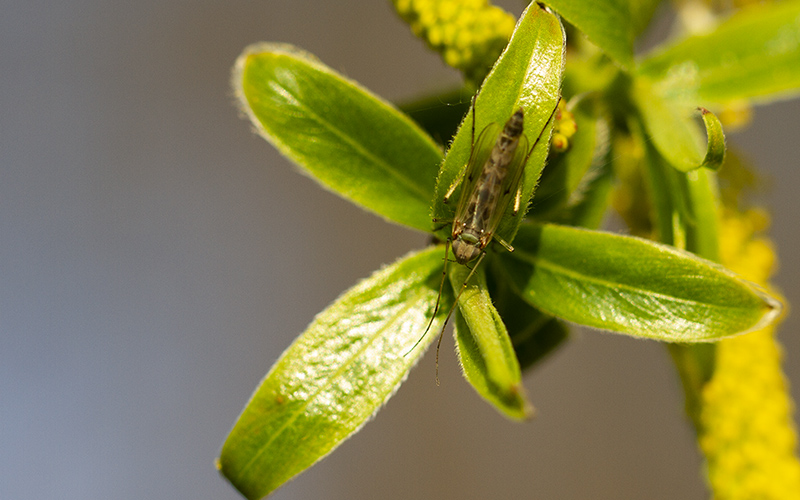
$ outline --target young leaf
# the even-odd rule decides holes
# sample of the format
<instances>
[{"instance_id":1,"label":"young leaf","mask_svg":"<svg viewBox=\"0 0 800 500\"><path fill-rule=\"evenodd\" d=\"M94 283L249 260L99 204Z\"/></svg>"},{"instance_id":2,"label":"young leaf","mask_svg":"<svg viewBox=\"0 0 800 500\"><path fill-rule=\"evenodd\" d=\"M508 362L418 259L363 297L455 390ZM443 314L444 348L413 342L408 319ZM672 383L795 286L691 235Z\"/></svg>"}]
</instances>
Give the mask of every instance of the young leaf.
<instances>
[{"instance_id":1,"label":"young leaf","mask_svg":"<svg viewBox=\"0 0 800 500\"><path fill-rule=\"evenodd\" d=\"M564 0L551 0L546 3L551 6L568 21L583 32L590 40L625 68L633 68L633 42L636 35L641 29L646 20L652 12L652 6L647 7L643 6L637 8L632 11L630 4L639 0L596 0L586 1ZM647 1L648 5L653 1Z\"/></svg>"},{"instance_id":2,"label":"young leaf","mask_svg":"<svg viewBox=\"0 0 800 500\"><path fill-rule=\"evenodd\" d=\"M476 138L485 127L491 123L504 124L519 107L524 108L524 132L531 145L546 126L560 98L560 86L565 54L565 42L563 29L557 17L533 2L523 13L507 47L485 80L475 103ZM453 220L454 207L443 203L444 194L469 160L472 137L472 113L465 118L447 154L439 174L432 210L434 218L441 221ZM550 127L543 132L535 150L525 166L523 207L527 207L544 164L549 145ZM522 216L512 217L509 211L500 224L498 232L506 241L511 241ZM457 200L459 191L452 198Z\"/></svg>"},{"instance_id":3,"label":"young leaf","mask_svg":"<svg viewBox=\"0 0 800 500\"><path fill-rule=\"evenodd\" d=\"M657 51L640 63L638 74L660 81L662 93L695 104L723 104L733 100L750 99L760 101L767 101L798 94L800 89L800 3L796 0L755 5L744 8L708 34L690 37Z\"/></svg>"},{"instance_id":4,"label":"young leaf","mask_svg":"<svg viewBox=\"0 0 800 500\"><path fill-rule=\"evenodd\" d=\"M362 426L391 396L441 328L444 314L438 315L426 336L415 349L411 349L426 329L437 294L441 267L442 246L437 246L412 254L377 272L348 291L318 316L303 334L286 350L261 383L242 413L223 446L218 463L222 473L248 500L261 498L326 455ZM450 304L444 304L442 310L446 312Z\"/></svg>"},{"instance_id":5,"label":"young leaf","mask_svg":"<svg viewBox=\"0 0 800 500\"><path fill-rule=\"evenodd\" d=\"M241 106L263 137L325 187L389 220L424 231L430 231L429 206L434 190L435 176L443 155L434 141L406 116L384 101L321 63L313 56L287 44L262 43L250 46L237 60L233 73L233 87Z\"/></svg>"},{"instance_id":6,"label":"young leaf","mask_svg":"<svg viewBox=\"0 0 800 500\"><path fill-rule=\"evenodd\" d=\"M521 421L531 416L533 411L525 396L524 388L521 382L521 370L506 328L492 302L486 287L484 268L478 268L461 294L458 300L458 312L456 316L456 336L459 358L466 378L481 396L494 405L497 409L510 418ZM458 265L449 272L450 282L457 294L471 270L465 266Z\"/></svg>"},{"instance_id":7,"label":"young leaf","mask_svg":"<svg viewBox=\"0 0 800 500\"><path fill-rule=\"evenodd\" d=\"M703 167L718 169L724 160L725 146L725 139L720 122L712 113L703 108L690 108L682 106L680 102L670 100L659 95L654 85L644 77L635 79L633 87L633 97L646 127L659 151L673 167L683 172ZM705 123L708 141L707 146L703 147L703 138L689 113L700 109Z\"/></svg>"},{"instance_id":8,"label":"young leaf","mask_svg":"<svg viewBox=\"0 0 800 500\"><path fill-rule=\"evenodd\" d=\"M726 148L725 147L725 139L724 134L720 120L712 112L699 106L698 110L700 111L705 124L709 139L706 153L701 166L715 171L719 169L724 162Z\"/></svg>"},{"instance_id":9,"label":"young leaf","mask_svg":"<svg viewBox=\"0 0 800 500\"><path fill-rule=\"evenodd\" d=\"M515 243L515 252L501 255L506 276L525 299L543 311L571 322L629 335L673 342L712 341L762 328L776 319L781 310L781 304L761 290L718 265L674 248L638 238L556 225L526 225L521 228Z\"/></svg>"}]
</instances>

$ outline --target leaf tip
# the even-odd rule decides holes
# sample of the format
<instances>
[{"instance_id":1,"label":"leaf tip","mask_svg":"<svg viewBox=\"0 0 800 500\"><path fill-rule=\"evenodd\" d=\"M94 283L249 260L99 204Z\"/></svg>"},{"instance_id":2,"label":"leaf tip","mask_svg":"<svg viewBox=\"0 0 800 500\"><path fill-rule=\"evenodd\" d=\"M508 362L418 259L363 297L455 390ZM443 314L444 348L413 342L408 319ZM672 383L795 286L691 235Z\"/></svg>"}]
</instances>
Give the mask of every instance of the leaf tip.
<instances>
[{"instance_id":1,"label":"leaf tip","mask_svg":"<svg viewBox=\"0 0 800 500\"><path fill-rule=\"evenodd\" d=\"M764 307L764 314L761 321L764 324L760 327L765 327L781 318L785 312L785 308L782 302L768 294L764 293L763 296L765 304Z\"/></svg>"},{"instance_id":2,"label":"leaf tip","mask_svg":"<svg viewBox=\"0 0 800 500\"><path fill-rule=\"evenodd\" d=\"M761 330L774 324L780 320L785 313L786 309L782 302L759 287L755 287L755 291L763 302L760 308L761 315L753 326L739 333L745 334Z\"/></svg>"},{"instance_id":3,"label":"leaf tip","mask_svg":"<svg viewBox=\"0 0 800 500\"><path fill-rule=\"evenodd\" d=\"M513 411L507 411L506 414L514 420L522 422L533 419L537 413L535 407L529 402L523 386L521 383L516 383L509 386L509 399L511 403L509 404L508 409Z\"/></svg>"}]
</instances>

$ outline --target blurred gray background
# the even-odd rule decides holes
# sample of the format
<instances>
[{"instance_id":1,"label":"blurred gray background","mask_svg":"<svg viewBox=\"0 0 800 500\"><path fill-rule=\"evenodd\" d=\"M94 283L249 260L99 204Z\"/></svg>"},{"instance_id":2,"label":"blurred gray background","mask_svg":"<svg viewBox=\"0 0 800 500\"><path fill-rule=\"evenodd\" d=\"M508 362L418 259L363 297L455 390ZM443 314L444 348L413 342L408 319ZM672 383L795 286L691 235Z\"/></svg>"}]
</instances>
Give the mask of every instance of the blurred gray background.
<instances>
[{"instance_id":1,"label":"blurred gray background","mask_svg":"<svg viewBox=\"0 0 800 500\"><path fill-rule=\"evenodd\" d=\"M446 87L459 80L396 19L388 0L327 2L302 0L155 2L29 0L3 3L0 28L0 499L238 499L238 494L217 474L212 462L237 415L270 365L321 309L359 279L427 241L425 236L386 223L325 191L298 173L239 117L229 91L229 69L245 45L262 40L295 43L382 96L397 101ZM586 331L524 379L539 417L525 425L508 422L479 398L459 375L450 337L443 346L441 387L435 387L432 353L422 360L403 387L372 422L330 456L275 493L274 499L481 498L703 499L705 494L691 431L682 414L682 396L664 347L657 343ZM774 214L773 234L783 258L779 284L793 304L800 304L800 267L795 257L800 178L797 159L799 102L786 102L758 109L752 128L729 139L753 158L773 185L766 199ZM796 315L783 323L782 336L795 400L800 396L800 345ZM519 14L517 2L504 2Z\"/></svg>"}]
</instances>

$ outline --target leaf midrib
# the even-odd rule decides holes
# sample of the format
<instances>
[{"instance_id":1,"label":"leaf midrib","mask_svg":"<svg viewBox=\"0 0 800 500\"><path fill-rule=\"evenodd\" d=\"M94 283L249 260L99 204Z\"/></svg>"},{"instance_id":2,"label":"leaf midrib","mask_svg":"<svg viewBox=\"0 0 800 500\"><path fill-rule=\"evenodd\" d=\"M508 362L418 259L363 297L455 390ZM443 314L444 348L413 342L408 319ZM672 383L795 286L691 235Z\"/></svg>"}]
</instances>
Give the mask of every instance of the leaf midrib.
<instances>
[{"instance_id":1,"label":"leaf midrib","mask_svg":"<svg viewBox=\"0 0 800 500\"><path fill-rule=\"evenodd\" d=\"M664 299L685 304L701 304L709 308L716 309L722 311L743 309L739 307L726 306L698 300L692 300L665 294L665 293L653 291L635 287L627 284L607 281L593 276L579 273L546 259L541 258L529 253L521 253L513 256L519 260L526 261L535 266L539 266L550 270L555 274L561 274L570 277L575 280L586 282L610 289L616 289Z\"/></svg>"}]
</instances>

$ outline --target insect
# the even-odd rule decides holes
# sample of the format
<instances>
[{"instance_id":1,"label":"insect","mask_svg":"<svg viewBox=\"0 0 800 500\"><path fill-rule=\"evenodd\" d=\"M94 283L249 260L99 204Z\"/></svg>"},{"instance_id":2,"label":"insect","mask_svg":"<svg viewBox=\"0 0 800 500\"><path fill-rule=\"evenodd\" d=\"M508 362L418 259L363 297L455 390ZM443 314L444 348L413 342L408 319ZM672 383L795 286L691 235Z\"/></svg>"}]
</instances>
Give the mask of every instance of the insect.
<instances>
[{"instance_id":1,"label":"insect","mask_svg":"<svg viewBox=\"0 0 800 500\"><path fill-rule=\"evenodd\" d=\"M512 216L516 216L521 206L524 183L522 182L525 164L544 133L557 108L553 110L547 122L529 150L527 137L523 134L524 110L519 107L501 129L499 123L492 123L483 129L475 143L475 98L473 98L472 115L472 137L470 159L447 190L443 202L447 203L459 184L463 184L452 225L451 235L446 242L444 264L439 292L433 314L423 335L411 350L423 339L429 330L438 311L447 271L448 254L451 246L455 261L464 266L478 258L461 287L445 320L437 344L436 365L438 385L438 366L439 350L445 328L464 289L486 254L486 248L493 238L509 251L513 251L513 247L495 233L513 198Z\"/></svg>"}]
</instances>

